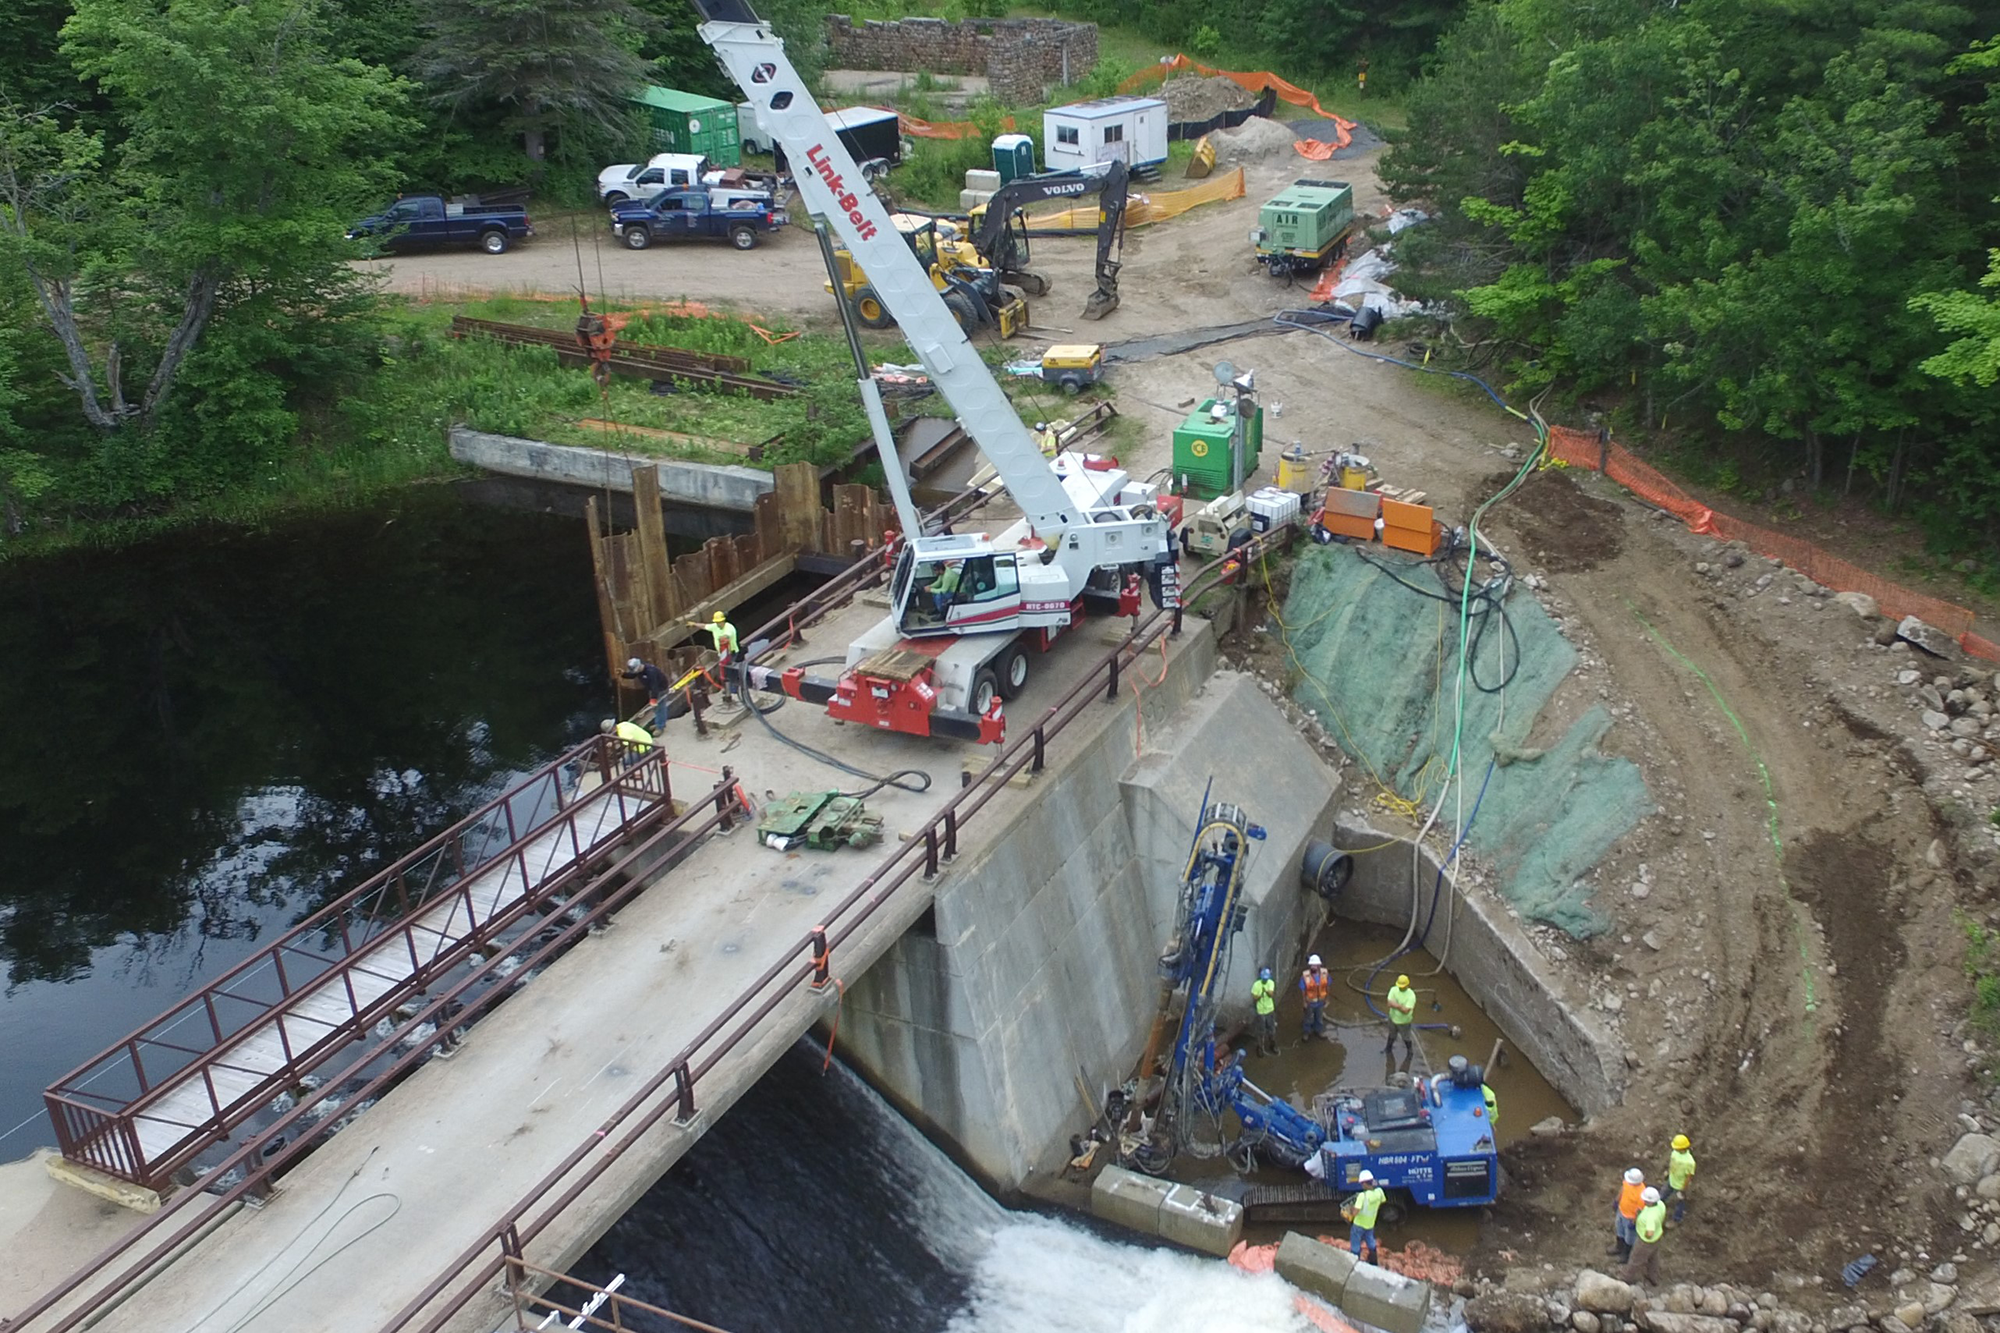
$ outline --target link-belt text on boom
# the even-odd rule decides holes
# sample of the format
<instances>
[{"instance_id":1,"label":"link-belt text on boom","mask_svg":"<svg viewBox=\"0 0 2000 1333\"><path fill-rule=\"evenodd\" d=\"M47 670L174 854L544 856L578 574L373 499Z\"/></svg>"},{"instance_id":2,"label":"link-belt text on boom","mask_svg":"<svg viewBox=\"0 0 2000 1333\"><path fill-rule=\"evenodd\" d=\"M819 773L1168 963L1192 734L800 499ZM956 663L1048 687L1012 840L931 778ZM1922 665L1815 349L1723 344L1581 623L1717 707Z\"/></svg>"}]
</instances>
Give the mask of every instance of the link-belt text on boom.
<instances>
[{"instance_id":1,"label":"link-belt text on boom","mask_svg":"<svg viewBox=\"0 0 2000 1333\"><path fill-rule=\"evenodd\" d=\"M823 144L816 144L808 150L807 157L834 196L836 204L848 214L850 221L858 227L860 240L873 239L876 234L875 226L865 219L858 207L859 200L856 195L845 190L845 182L828 158Z\"/></svg>"}]
</instances>

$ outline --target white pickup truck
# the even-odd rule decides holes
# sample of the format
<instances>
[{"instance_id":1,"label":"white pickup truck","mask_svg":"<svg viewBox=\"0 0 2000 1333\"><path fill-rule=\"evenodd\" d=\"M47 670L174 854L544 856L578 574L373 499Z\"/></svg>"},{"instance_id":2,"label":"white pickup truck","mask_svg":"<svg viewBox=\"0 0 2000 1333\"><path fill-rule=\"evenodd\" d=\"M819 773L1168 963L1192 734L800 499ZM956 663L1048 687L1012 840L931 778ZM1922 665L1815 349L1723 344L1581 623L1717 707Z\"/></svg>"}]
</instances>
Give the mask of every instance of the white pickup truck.
<instances>
[{"instance_id":1,"label":"white pickup truck","mask_svg":"<svg viewBox=\"0 0 2000 1333\"><path fill-rule=\"evenodd\" d=\"M783 206L778 180L761 174L750 174L714 167L705 155L661 153L640 164L619 164L605 168L597 177L597 191L601 202L609 208L628 201L644 202L672 189L709 186L718 206L767 207Z\"/></svg>"}]
</instances>

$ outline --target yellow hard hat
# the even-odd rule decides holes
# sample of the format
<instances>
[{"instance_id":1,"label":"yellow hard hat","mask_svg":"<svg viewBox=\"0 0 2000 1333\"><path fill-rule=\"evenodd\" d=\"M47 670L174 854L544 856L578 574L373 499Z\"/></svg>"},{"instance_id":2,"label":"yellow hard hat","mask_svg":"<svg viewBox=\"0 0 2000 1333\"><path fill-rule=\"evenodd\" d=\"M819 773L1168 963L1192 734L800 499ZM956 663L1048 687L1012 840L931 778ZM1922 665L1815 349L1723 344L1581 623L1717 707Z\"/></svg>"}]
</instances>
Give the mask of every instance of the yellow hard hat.
<instances>
[{"instance_id":1,"label":"yellow hard hat","mask_svg":"<svg viewBox=\"0 0 2000 1333\"><path fill-rule=\"evenodd\" d=\"M726 615L722 610L716 610L712 616L713 623L722 623L726 621Z\"/></svg>"},{"instance_id":2,"label":"yellow hard hat","mask_svg":"<svg viewBox=\"0 0 2000 1333\"><path fill-rule=\"evenodd\" d=\"M1673 1137L1671 1145L1673 1149L1680 1151L1684 1151L1690 1148L1690 1141L1685 1134L1678 1134Z\"/></svg>"},{"instance_id":3,"label":"yellow hard hat","mask_svg":"<svg viewBox=\"0 0 2000 1333\"><path fill-rule=\"evenodd\" d=\"M1399 988L1408 988L1410 983L1409 975L1399 975L1396 983Z\"/></svg>"}]
</instances>

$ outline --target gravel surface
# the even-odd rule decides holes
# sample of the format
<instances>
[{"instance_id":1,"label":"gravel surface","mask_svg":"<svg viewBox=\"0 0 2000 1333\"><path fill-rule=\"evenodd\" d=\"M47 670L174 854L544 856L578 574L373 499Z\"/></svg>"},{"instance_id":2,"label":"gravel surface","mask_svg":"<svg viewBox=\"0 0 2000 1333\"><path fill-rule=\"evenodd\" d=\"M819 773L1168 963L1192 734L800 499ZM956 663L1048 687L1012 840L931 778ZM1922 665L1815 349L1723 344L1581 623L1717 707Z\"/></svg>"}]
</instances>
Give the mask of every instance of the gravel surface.
<instances>
[{"instance_id":1,"label":"gravel surface","mask_svg":"<svg viewBox=\"0 0 2000 1333\"><path fill-rule=\"evenodd\" d=\"M1287 126L1300 139L1311 139L1326 142L1337 141L1339 127L1335 121L1311 118L1286 122ZM1383 144L1381 137L1365 124L1355 123L1351 132L1352 142L1346 147L1335 151L1332 160L1339 160L1371 152Z\"/></svg>"}]
</instances>

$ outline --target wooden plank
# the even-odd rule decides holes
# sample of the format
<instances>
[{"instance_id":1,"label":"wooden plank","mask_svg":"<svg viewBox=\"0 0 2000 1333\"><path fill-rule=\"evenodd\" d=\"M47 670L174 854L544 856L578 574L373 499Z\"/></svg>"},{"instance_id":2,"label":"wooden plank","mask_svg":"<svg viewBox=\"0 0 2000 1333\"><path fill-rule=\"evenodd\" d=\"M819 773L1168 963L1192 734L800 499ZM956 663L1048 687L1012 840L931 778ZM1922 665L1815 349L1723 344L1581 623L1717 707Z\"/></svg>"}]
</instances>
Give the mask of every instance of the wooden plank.
<instances>
[{"instance_id":1,"label":"wooden plank","mask_svg":"<svg viewBox=\"0 0 2000 1333\"><path fill-rule=\"evenodd\" d=\"M643 618L638 623L636 637L641 637L671 615L673 609L668 577L669 559L665 538L657 466L649 464L632 466L631 471L636 520L636 529L645 598L640 603Z\"/></svg>"},{"instance_id":2,"label":"wooden plank","mask_svg":"<svg viewBox=\"0 0 2000 1333\"><path fill-rule=\"evenodd\" d=\"M822 528L823 511L819 499L819 478L817 468L808 463L781 464L773 470L774 489L780 501L780 529L784 544L792 549L824 550Z\"/></svg>"},{"instance_id":3,"label":"wooden plank","mask_svg":"<svg viewBox=\"0 0 2000 1333\"><path fill-rule=\"evenodd\" d=\"M616 605L611 596L608 570L601 537L602 527L596 495L588 495L586 499L586 524L593 571L593 583L598 605L603 643L609 676L615 681L622 669L622 649L627 637L621 625Z\"/></svg>"},{"instance_id":4,"label":"wooden plank","mask_svg":"<svg viewBox=\"0 0 2000 1333\"><path fill-rule=\"evenodd\" d=\"M761 563L715 594L693 605L681 621L661 626L650 638L649 643L662 653L686 641L708 622L714 611L718 609L728 613L793 574L798 558L790 552L784 552Z\"/></svg>"}]
</instances>

